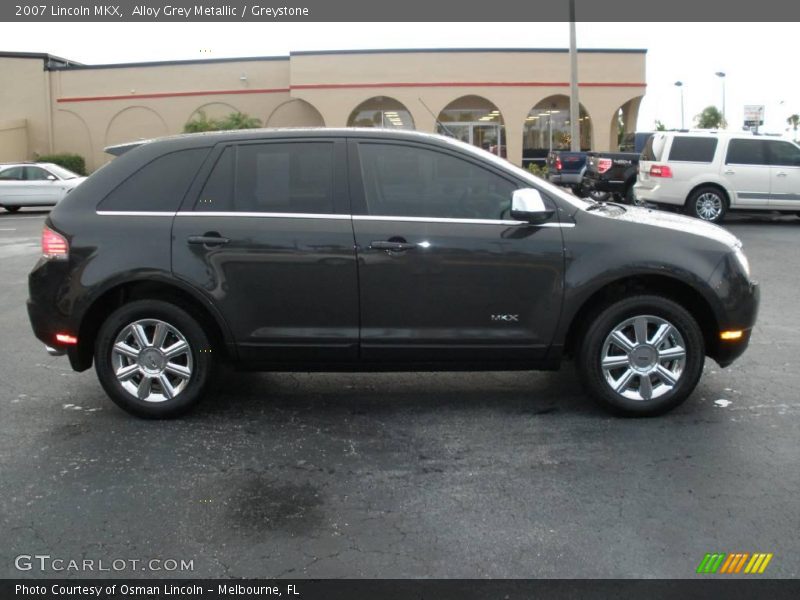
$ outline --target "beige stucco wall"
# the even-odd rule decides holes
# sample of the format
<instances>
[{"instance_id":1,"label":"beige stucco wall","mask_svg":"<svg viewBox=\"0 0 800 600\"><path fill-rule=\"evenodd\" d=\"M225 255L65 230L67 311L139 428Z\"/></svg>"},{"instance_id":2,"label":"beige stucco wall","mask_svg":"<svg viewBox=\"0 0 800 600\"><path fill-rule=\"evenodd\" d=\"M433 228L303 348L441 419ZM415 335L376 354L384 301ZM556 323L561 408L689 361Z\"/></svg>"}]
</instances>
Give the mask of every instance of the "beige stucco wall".
<instances>
[{"instance_id":1,"label":"beige stucco wall","mask_svg":"<svg viewBox=\"0 0 800 600\"><path fill-rule=\"evenodd\" d=\"M24 59L0 57L0 114L4 122L22 120L27 121L26 134L26 143L22 146L17 140L14 146L6 144L7 135L0 139L0 155L9 157L5 160L14 161L33 159L35 154L44 154L51 151L50 100L48 81L50 73L44 69L44 65L42 59ZM10 137L15 141L18 133ZM17 154L24 151L24 155Z\"/></svg>"},{"instance_id":2,"label":"beige stucco wall","mask_svg":"<svg viewBox=\"0 0 800 600\"><path fill-rule=\"evenodd\" d=\"M0 76L20 82L15 87L0 86L0 105L9 118L27 119L27 157L49 150L49 139L53 140L53 150L76 152L85 156L91 170L110 159L102 150L108 145L180 132L186 122L201 110L213 118L239 110L261 120L267 126L346 126L351 111L362 102L374 96L389 96L401 102L411 113L417 130L435 132L435 116L457 97L476 94L490 101L500 110L506 129L507 157L519 165L522 157L522 133L526 115L537 103L552 95L569 93L569 55L563 52L478 51L472 52L419 52L296 54L277 60L265 59L44 71L42 59L0 59ZM595 150L608 150L616 145L616 112L624 106L627 121L634 124L645 82L645 55L641 53L580 52L579 59L580 102L591 117Z\"/></svg>"},{"instance_id":3,"label":"beige stucco wall","mask_svg":"<svg viewBox=\"0 0 800 600\"><path fill-rule=\"evenodd\" d=\"M0 163L5 162L16 162L28 156L28 138L27 123L25 119L13 120L15 121L0 122Z\"/></svg>"}]
</instances>

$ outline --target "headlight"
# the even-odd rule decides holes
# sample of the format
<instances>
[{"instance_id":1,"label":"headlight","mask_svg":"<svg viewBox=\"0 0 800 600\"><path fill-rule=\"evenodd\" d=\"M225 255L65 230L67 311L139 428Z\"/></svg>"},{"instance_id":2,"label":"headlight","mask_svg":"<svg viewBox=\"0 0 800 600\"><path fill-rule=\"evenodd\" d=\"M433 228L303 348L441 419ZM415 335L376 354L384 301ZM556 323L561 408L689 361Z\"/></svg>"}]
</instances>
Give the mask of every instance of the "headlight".
<instances>
[{"instance_id":1,"label":"headlight","mask_svg":"<svg viewBox=\"0 0 800 600\"><path fill-rule=\"evenodd\" d=\"M746 256L743 251L741 246L734 249L734 255L738 263L749 280L751 275L749 262Z\"/></svg>"}]
</instances>

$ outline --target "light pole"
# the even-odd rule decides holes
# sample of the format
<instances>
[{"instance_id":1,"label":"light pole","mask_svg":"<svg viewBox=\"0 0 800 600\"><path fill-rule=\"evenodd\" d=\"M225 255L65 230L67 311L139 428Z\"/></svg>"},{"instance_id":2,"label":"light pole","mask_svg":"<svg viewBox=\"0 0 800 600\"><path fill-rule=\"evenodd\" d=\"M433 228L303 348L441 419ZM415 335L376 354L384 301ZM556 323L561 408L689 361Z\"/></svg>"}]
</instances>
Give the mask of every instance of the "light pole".
<instances>
[{"instance_id":1,"label":"light pole","mask_svg":"<svg viewBox=\"0 0 800 600\"><path fill-rule=\"evenodd\" d=\"M577 59L576 34L575 9L575 0L570 0L569 6L570 18L570 135L571 139L570 146L570 150L574 152L580 151L579 107L578 88Z\"/></svg>"},{"instance_id":2,"label":"light pole","mask_svg":"<svg viewBox=\"0 0 800 600\"><path fill-rule=\"evenodd\" d=\"M681 81L676 81L674 85L680 89L681 103L681 129L684 129L684 103L683 82Z\"/></svg>"},{"instance_id":3,"label":"light pole","mask_svg":"<svg viewBox=\"0 0 800 600\"><path fill-rule=\"evenodd\" d=\"M726 106L725 81L726 73L721 71L715 73L715 75L721 79L722 83L722 107L723 127L725 128L727 127L726 114Z\"/></svg>"}]
</instances>

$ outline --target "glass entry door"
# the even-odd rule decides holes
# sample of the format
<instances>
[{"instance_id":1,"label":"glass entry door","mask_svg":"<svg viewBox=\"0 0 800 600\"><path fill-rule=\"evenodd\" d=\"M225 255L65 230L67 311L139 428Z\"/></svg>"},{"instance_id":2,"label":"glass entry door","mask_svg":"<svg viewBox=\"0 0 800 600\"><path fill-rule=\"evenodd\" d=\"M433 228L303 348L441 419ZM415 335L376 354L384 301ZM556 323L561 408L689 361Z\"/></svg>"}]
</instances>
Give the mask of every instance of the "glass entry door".
<instances>
[{"instance_id":1,"label":"glass entry door","mask_svg":"<svg viewBox=\"0 0 800 600\"><path fill-rule=\"evenodd\" d=\"M481 122L449 123L440 123L437 128L439 133L479 147L499 156L505 157L505 150L503 141L501 138L501 125L497 124Z\"/></svg>"}]
</instances>

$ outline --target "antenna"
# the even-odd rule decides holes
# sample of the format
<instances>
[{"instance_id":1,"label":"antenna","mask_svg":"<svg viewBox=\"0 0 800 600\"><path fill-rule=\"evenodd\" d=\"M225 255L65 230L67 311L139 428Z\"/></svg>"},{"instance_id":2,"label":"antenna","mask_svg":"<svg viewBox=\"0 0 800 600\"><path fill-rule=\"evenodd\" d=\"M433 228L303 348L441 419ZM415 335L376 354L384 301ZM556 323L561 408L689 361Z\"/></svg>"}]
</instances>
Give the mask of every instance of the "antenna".
<instances>
[{"instance_id":1,"label":"antenna","mask_svg":"<svg viewBox=\"0 0 800 600\"><path fill-rule=\"evenodd\" d=\"M451 138L457 138L436 116L424 102L421 98L417 98L420 102L435 120L436 124L440 126Z\"/></svg>"}]
</instances>

